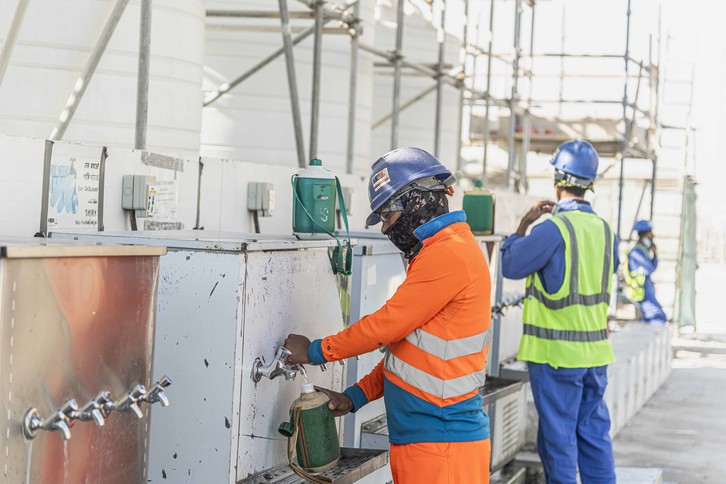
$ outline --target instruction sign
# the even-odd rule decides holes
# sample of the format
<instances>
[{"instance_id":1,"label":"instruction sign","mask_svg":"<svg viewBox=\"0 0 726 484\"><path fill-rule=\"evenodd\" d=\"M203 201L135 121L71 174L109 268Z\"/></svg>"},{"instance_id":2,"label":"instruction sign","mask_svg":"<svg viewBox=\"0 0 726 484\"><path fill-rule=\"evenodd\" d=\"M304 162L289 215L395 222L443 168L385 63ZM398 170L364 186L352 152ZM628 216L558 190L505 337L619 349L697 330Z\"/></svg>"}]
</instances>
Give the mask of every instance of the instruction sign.
<instances>
[{"instance_id":1,"label":"instruction sign","mask_svg":"<svg viewBox=\"0 0 726 484\"><path fill-rule=\"evenodd\" d=\"M165 222L172 223L177 221L177 182L175 179L158 180L153 189L153 199L151 199L151 192L149 207L147 211L149 218L157 222Z\"/></svg>"},{"instance_id":2,"label":"instruction sign","mask_svg":"<svg viewBox=\"0 0 726 484\"><path fill-rule=\"evenodd\" d=\"M101 189L101 167L103 154L102 148L77 145L66 143L53 143L49 169L46 176L49 176L49 186L47 216L47 230L69 229L98 231L101 206L100 201L102 194Z\"/></svg>"}]
</instances>

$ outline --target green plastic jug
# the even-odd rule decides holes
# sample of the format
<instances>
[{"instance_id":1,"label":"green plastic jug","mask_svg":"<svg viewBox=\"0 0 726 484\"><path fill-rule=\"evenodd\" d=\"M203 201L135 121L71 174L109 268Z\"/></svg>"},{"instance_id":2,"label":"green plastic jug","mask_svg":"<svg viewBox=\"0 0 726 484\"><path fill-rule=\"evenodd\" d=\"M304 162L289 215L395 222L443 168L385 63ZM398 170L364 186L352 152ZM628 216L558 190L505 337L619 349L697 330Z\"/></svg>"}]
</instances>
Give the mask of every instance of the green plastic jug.
<instances>
[{"instance_id":1,"label":"green plastic jug","mask_svg":"<svg viewBox=\"0 0 726 484\"><path fill-rule=\"evenodd\" d=\"M477 235L491 235L494 231L495 201L495 197L491 192L484 188L481 180L474 183L474 189L464 194L463 209L466 214L468 224L471 228L473 233Z\"/></svg>"},{"instance_id":2,"label":"green plastic jug","mask_svg":"<svg viewBox=\"0 0 726 484\"><path fill-rule=\"evenodd\" d=\"M292 216L293 234L299 239L324 239L329 237L336 240L336 247L331 250L329 256L335 274L351 275L352 266L352 252L347 215L340 181L328 170L323 168L321 159L313 159L308 167L293 175L291 180L293 196L293 212ZM336 193L341 207L341 217L345 226L347 242L343 243L335 234L336 222Z\"/></svg>"},{"instance_id":3,"label":"green plastic jug","mask_svg":"<svg viewBox=\"0 0 726 484\"><path fill-rule=\"evenodd\" d=\"M341 456L337 431L333 414L328 408L329 399L324 393L315 391L313 383L304 383L302 387L301 396L292 403L290 410L290 421L281 423L279 427L279 433L288 437L288 455L291 468L299 475L309 479L309 473L321 473L333 467ZM297 465L294 461L295 453L297 457Z\"/></svg>"},{"instance_id":4,"label":"green plastic jug","mask_svg":"<svg viewBox=\"0 0 726 484\"><path fill-rule=\"evenodd\" d=\"M293 232L296 237L304 239L328 238L328 234L335 231L336 201L336 177L328 170L322 166L322 161L318 159L313 159L308 167L302 170L293 176L292 184L294 193L293 208Z\"/></svg>"}]
</instances>

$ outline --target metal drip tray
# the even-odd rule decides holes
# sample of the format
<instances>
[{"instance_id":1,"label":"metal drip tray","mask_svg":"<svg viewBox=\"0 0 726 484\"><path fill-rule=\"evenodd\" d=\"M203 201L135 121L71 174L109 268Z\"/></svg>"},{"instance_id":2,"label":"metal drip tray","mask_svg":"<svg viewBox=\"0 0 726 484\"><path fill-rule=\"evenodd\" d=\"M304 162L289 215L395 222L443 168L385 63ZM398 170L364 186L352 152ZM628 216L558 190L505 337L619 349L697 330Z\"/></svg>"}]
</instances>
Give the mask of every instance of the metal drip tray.
<instances>
[{"instance_id":1,"label":"metal drip tray","mask_svg":"<svg viewBox=\"0 0 726 484\"><path fill-rule=\"evenodd\" d=\"M491 377L487 379L485 386L480 389L479 393L482 397L484 406L488 405L508 395L510 395L518 391L523 387L524 383L520 381L494 377Z\"/></svg>"},{"instance_id":2,"label":"metal drip tray","mask_svg":"<svg viewBox=\"0 0 726 484\"><path fill-rule=\"evenodd\" d=\"M363 449L341 448L341 457L335 467L320 475L332 479L334 484L351 484L386 466L390 460L388 451L373 449ZM304 484L308 482L296 475L288 466L284 465L258 474L238 482L238 484Z\"/></svg>"}]
</instances>

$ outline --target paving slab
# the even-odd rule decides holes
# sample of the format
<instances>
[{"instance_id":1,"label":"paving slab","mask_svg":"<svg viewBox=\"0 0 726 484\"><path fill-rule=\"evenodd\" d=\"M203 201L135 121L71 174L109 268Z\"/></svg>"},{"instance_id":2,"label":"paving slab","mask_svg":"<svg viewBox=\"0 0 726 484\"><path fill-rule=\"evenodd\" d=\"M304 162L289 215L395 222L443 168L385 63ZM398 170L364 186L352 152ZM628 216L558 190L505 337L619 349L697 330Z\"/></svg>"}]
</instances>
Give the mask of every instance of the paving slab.
<instances>
[{"instance_id":1,"label":"paving slab","mask_svg":"<svg viewBox=\"0 0 726 484\"><path fill-rule=\"evenodd\" d=\"M619 433L614 442L614 447L617 465L625 467L663 468L663 483L726 483L726 383L726 335L696 335L673 341L675 356L672 373L665 383L639 413Z\"/></svg>"}]
</instances>

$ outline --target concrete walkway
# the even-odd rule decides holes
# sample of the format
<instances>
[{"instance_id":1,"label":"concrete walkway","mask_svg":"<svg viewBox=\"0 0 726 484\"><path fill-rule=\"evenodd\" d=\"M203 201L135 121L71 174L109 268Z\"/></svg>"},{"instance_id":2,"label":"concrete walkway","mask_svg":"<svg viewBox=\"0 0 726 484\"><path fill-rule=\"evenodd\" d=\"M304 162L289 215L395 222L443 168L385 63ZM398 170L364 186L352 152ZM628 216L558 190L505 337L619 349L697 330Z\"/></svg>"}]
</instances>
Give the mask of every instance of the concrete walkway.
<instances>
[{"instance_id":1,"label":"concrete walkway","mask_svg":"<svg viewBox=\"0 0 726 484\"><path fill-rule=\"evenodd\" d=\"M658 467L664 469L664 483L726 483L726 334L714 335L697 335L673 341L675 357L671 376L647 404L616 437L614 444L617 467Z\"/></svg>"}]
</instances>

